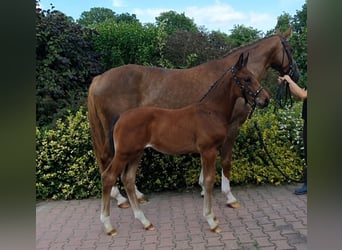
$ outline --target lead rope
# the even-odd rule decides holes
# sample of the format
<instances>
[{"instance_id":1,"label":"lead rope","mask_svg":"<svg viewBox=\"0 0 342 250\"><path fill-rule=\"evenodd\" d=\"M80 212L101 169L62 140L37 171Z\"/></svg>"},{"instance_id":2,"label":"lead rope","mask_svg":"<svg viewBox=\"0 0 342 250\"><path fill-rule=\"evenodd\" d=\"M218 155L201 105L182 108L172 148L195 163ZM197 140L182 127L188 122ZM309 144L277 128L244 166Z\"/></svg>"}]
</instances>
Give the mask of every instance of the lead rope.
<instances>
[{"instance_id":1,"label":"lead rope","mask_svg":"<svg viewBox=\"0 0 342 250\"><path fill-rule=\"evenodd\" d=\"M261 144L263 148L266 153L267 156L270 160L272 164L286 179L294 182L301 183L305 180L301 179L300 180L294 179L286 175L274 161L269 153L267 148L264 142L261 131L256 121L254 121L254 125L257 131L258 136Z\"/></svg>"}]
</instances>

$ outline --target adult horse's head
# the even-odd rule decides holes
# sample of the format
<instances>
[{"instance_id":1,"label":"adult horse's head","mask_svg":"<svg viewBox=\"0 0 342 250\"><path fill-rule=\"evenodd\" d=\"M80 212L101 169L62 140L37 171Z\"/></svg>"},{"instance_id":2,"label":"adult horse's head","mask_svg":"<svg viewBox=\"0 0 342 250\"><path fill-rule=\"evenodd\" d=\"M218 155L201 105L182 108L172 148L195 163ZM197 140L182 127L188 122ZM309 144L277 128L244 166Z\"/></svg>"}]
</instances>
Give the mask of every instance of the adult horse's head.
<instances>
[{"instance_id":1,"label":"adult horse's head","mask_svg":"<svg viewBox=\"0 0 342 250\"><path fill-rule=\"evenodd\" d=\"M268 92L264 90L260 83L254 75L248 70L246 66L248 61L249 53L245 58L242 52L239 58L234 67L231 67L230 71L231 71L234 80L239 86L242 91L245 101L251 105L253 109L256 107L263 108L267 106L269 102L269 96Z\"/></svg>"},{"instance_id":2,"label":"adult horse's head","mask_svg":"<svg viewBox=\"0 0 342 250\"><path fill-rule=\"evenodd\" d=\"M282 45L280 49L276 51L278 57L281 64L274 65L270 65L274 68L278 70L281 75L285 75L286 74L290 76L295 82L298 82L300 75L300 73L297 65L296 62L293 57L293 49L290 45L286 39L290 36L291 32L291 31L290 27L284 34L281 34L278 30L277 35L279 38Z\"/></svg>"}]
</instances>

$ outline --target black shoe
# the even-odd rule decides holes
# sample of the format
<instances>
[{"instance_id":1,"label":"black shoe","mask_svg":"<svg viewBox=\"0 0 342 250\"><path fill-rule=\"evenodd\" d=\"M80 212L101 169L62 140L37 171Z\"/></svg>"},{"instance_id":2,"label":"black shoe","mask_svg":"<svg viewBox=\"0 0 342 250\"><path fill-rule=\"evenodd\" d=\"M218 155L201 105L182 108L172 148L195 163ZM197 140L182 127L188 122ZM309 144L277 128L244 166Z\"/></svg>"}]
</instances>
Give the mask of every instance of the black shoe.
<instances>
[{"instance_id":1,"label":"black shoe","mask_svg":"<svg viewBox=\"0 0 342 250\"><path fill-rule=\"evenodd\" d=\"M294 193L297 195L300 195L307 194L307 183L304 183L302 187L298 189L295 189Z\"/></svg>"}]
</instances>

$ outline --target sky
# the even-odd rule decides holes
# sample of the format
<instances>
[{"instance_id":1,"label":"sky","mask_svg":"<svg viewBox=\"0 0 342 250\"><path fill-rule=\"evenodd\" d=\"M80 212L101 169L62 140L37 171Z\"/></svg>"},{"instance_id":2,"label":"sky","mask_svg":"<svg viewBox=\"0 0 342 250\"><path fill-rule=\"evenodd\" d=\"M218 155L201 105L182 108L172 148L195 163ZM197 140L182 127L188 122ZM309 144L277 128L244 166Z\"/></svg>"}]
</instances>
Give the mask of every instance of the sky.
<instances>
[{"instance_id":1,"label":"sky","mask_svg":"<svg viewBox=\"0 0 342 250\"><path fill-rule=\"evenodd\" d=\"M125 13L134 14L141 23L155 23L155 19L160 13L172 10L180 14L184 13L186 17L191 18L197 26L203 26L209 31L220 31L229 34L234 25L242 25L256 29L265 33L274 28L277 22L277 17L285 13L295 16L296 12L301 10L306 0L170 0L172 1L164 0L162 1L150 0L40 0L41 9L49 9L52 2L56 9L77 20L83 11L88 11L94 7L104 7L112 10L117 14Z\"/></svg>"}]
</instances>

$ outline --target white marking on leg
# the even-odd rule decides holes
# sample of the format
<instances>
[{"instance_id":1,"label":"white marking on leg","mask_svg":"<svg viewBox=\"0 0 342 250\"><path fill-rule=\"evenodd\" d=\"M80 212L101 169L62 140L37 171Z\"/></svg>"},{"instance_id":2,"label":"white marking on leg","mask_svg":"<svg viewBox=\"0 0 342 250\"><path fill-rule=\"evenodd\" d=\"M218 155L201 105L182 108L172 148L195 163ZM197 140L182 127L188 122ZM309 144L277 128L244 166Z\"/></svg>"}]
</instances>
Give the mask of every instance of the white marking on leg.
<instances>
[{"instance_id":1,"label":"white marking on leg","mask_svg":"<svg viewBox=\"0 0 342 250\"><path fill-rule=\"evenodd\" d=\"M135 210L134 213L135 218L137 219L143 224L144 228L146 228L151 225L151 222L145 217L144 213L140 210Z\"/></svg>"},{"instance_id":2,"label":"white marking on leg","mask_svg":"<svg viewBox=\"0 0 342 250\"><path fill-rule=\"evenodd\" d=\"M119 190L117 186L113 186L111 190L111 197L112 197L117 200L118 207L121 204L128 202L127 198L123 197L119 191Z\"/></svg>"},{"instance_id":3,"label":"white marking on leg","mask_svg":"<svg viewBox=\"0 0 342 250\"><path fill-rule=\"evenodd\" d=\"M227 196L227 204L230 204L237 201L237 200L234 196L231 191L230 182L223 173L223 169L222 171L221 186L222 193Z\"/></svg>"},{"instance_id":4,"label":"white marking on leg","mask_svg":"<svg viewBox=\"0 0 342 250\"><path fill-rule=\"evenodd\" d=\"M143 193L142 193L138 190L136 186L135 187L135 192L138 199L142 199L144 197Z\"/></svg>"},{"instance_id":5,"label":"white marking on leg","mask_svg":"<svg viewBox=\"0 0 342 250\"><path fill-rule=\"evenodd\" d=\"M106 216L101 213L100 220L103 222L107 233L111 232L114 228L112 226L110 222L110 216Z\"/></svg>"}]
</instances>

